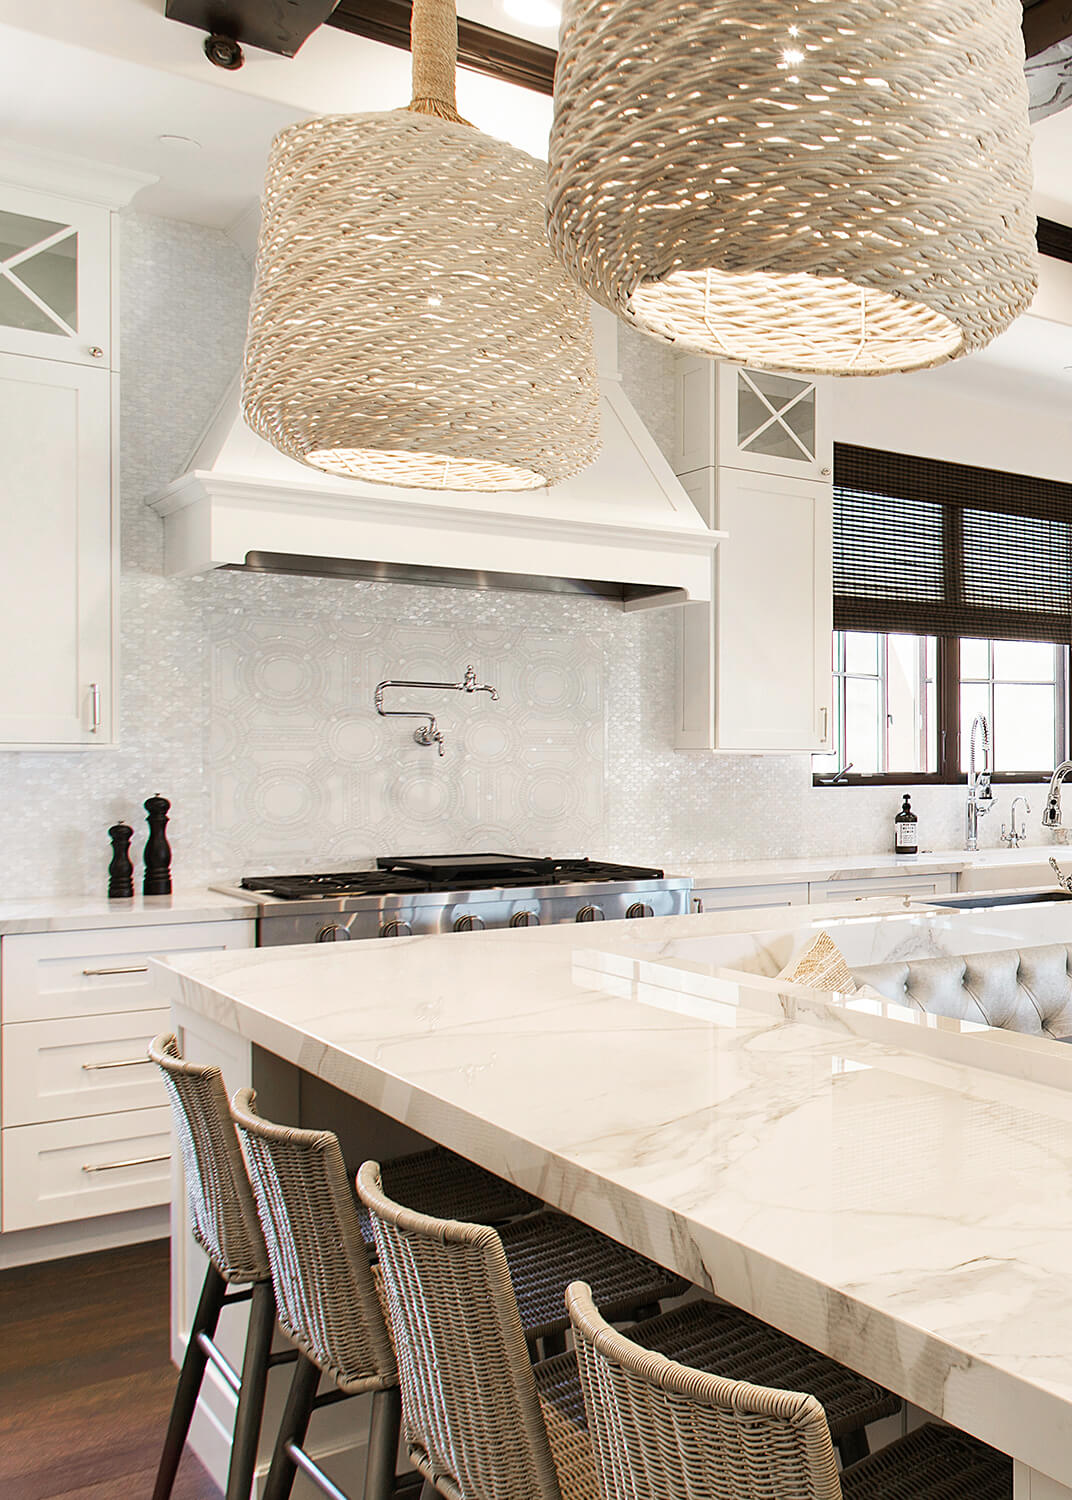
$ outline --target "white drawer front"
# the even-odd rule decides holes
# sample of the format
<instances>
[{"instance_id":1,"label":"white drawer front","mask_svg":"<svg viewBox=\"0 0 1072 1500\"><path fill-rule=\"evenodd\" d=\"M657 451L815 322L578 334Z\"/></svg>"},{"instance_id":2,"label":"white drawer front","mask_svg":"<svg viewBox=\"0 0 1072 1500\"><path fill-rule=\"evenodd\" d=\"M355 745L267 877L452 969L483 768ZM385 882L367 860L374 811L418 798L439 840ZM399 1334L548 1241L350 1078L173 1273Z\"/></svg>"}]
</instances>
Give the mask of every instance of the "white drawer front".
<instances>
[{"instance_id":1,"label":"white drawer front","mask_svg":"<svg viewBox=\"0 0 1072 1500\"><path fill-rule=\"evenodd\" d=\"M861 879L838 879L810 884L810 898L812 902L861 900L884 895L908 895L915 899L924 899L929 895L949 893L955 889L955 876L951 874L918 875L907 874Z\"/></svg>"},{"instance_id":2,"label":"white drawer front","mask_svg":"<svg viewBox=\"0 0 1072 1500\"><path fill-rule=\"evenodd\" d=\"M3 1205L2 1228L6 1232L164 1204L170 1197L170 1155L172 1148L169 1111L166 1107L46 1124L13 1127L2 1132L3 1162Z\"/></svg>"},{"instance_id":3,"label":"white drawer front","mask_svg":"<svg viewBox=\"0 0 1072 1500\"><path fill-rule=\"evenodd\" d=\"M808 886L803 882L783 885L735 886L695 889L692 893L692 902L701 901L701 911L728 910L806 904L808 900Z\"/></svg>"},{"instance_id":4,"label":"white drawer front","mask_svg":"<svg viewBox=\"0 0 1072 1500\"><path fill-rule=\"evenodd\" d=\"M3 938L1 946L3 1019L4 1023L143 1010L155 1005L149 967L150 956L173 952L210 951L254 946L255 925L248 921L223 921L121 929L17 935Z\"/></svg>"},{"instance_id":5,"label":"white drawer front","mask_svg":"<svg viewBox=\"0 0 1072 1500\"><path fill-rule=\"evenodd\" d=\"M149 1040L169 1026L167 1010L147 1010L72 1019L23 1022L2 1027L2 1122L5 1127L68 1119L81 1116L166 1106L167 1096L159 1070L145 1057Z\"/></svg>"}]
</instances>

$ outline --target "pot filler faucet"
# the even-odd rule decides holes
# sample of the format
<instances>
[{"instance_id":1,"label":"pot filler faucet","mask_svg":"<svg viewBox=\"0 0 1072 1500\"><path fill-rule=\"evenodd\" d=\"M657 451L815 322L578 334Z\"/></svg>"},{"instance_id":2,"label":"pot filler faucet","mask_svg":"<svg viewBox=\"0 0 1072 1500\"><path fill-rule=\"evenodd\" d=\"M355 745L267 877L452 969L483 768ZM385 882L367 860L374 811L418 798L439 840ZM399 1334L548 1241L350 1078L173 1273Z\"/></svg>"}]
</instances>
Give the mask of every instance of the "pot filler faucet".
<instances>
[{"instance_id":1,"label":"pot filler faucet","mask_svg":"<svg viewBox=\"0 0 1072 1500\"><path fill-rule=\"evenodd\" d=\"M966 850L971 851L978 850L978 818L990 810L993 798L990 782L991 769L990 758L990 736L989 725L985 715L979 714L974 719L971 726L969 741L969 764L966 815ZM976 768L976 731L980 731L983 765L981 769Z\"/></svg>"},{"instance_id":2,"label":"pot filler faucet","mask_svg":"<svg viewBox=\"0 0 1072 1500\"><path fill-rule=\"evenodd\" d=\"M500 696L495 688L487 684L477 684L474 666L470 664L466 667L462 682L442 682L399 680L384 680L377 685L374 699L377 712L382 716L416 717L428 721L414 731L413 739L422 746L437 745L440 757L444 754L444 736L438 727L436 716L430 713L416 711L388 710L383 707L384 691L389 688L410 688L436 690L449 690L470 693L486 692L494 702Z\"/></svg>"},{"instance_id":3,"label":"pot filler faucet","mask_svg":"<svg viewBox=\"0 0 1072 1500\"><path fill-rule=\"evenodd\" d=\"M1042 816L1042 826L1046 828L1056 828L1062 824L1060 787L1072 770L1072 760L1066 760L1056 767L1052 775Z\"/></svg>"}]
</instances>

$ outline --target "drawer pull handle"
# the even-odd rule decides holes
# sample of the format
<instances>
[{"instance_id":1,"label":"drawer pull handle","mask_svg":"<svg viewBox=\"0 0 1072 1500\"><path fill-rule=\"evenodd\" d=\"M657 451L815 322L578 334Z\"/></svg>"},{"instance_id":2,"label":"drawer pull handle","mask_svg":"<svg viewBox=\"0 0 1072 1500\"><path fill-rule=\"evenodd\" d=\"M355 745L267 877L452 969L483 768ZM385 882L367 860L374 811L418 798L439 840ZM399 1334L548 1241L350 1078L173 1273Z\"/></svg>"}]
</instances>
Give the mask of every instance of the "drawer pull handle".
<instances>
[{"instance_id":1,"label":"drawer pull handle","mask_svg":"<svg viewBox=\"0 0 1072 1500\"><path fill-rule=\"evenodd\" d=\"M137 1066L149 1065L153 1060L147 1057L90 1063L82 1063L82 1070L88 1072L127 1068Z\"/></svg>"},{"instance_id":2,"label":"drawer pull handle","mask_svg":"<svg viewBox=\"0 0 1072 1500\"><path fill-rule=\"evenodd\" d=\"M149 966L145 965L110 967L91 969L82 969L83 977L102 977L149 972Z\"/></svg>"},{"instance_id":3,"label":"drawer pull handle","mask_svg":"<svg viewBox=\"0 0 1072 1500\"><path fill-rule=\"evenodd\" d=\"M85 1173L95 1173L167 1162L171 1160L170 1153L101 1164L84 1164L81 1170Z\"/></svg>"}]
</instances>

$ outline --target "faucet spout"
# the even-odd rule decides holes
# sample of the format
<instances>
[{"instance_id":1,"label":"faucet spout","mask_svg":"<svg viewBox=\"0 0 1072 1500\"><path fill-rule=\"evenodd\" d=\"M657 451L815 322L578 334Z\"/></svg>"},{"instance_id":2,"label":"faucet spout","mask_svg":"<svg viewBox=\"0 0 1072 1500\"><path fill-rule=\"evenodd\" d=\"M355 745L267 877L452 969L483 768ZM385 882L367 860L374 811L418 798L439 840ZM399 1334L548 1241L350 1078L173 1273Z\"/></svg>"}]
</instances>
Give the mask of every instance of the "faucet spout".
<instances>
[{"instance_id":1,"label":"faucet spout","mask_svg":"<svg viewBox=\"0 0 1072 1500\"><path fill-rule=\"evenodd\" d=\"M990 738L989 724L985 715L980 714L975 716L971 726L969 738L969 763L966 814L966 850L971 851L978 850L978 818L988 812L992 804ZM980 736L983 764L981 768L976 767L976 740L977 730Z\"/></svg>"},{"instance_id":2,"label":"faucet spout","mask_svg":"<svg viewBox=\"0 0 1072 1500\"><path fill-rule=\"evenodd\" d=\"M1061 786L1072 770L1072 760L1066 760L1056 767L1052 775L1047 792L1046 802L1042 816L1042 826L1048 828L1055 828L1061 825Z\"/></svg>"}]
</instances>

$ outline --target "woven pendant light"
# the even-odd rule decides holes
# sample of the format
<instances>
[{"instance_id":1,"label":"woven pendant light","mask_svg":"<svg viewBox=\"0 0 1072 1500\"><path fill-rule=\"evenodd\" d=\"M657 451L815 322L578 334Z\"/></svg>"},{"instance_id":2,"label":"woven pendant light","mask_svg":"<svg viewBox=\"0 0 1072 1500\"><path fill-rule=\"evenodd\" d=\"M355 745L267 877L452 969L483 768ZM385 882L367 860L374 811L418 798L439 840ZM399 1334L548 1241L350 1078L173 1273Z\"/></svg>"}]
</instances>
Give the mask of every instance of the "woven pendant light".
<instances>
[{"instance_id":1,"label":"woven pendant light","mask_svg":"<svg viewBox=\"0 0 1072 1500\"><path fill-rule=\"evenodd\" d=\"M566 0L558 60L548 182L549 238L566 266L588 293L651 335L699 352L774 370L875 375L935 365L986 345L1029 306L1037 286L1021 0L756 0L747 6L712 0Z\"/></svg>"},{"instance_id":2,"label":"woven pendant light","mask_svg":"<svg viewBox=\"0 0 1072 1500\"><path fill-rule=\"evenodd\" d=\"M275 138L268 165L243 379L243 412L249 427L288 456L332 473L387 484L438 490L524 490L555 483L585 468L598 454L598 392L587 304L547 245L544 205L546 165L464 123L455 108L456 19L453 0L414 0L412 25L414 99L408 108L384 113L317 118L285 129Z\"/></svg>"}]
</instances>

